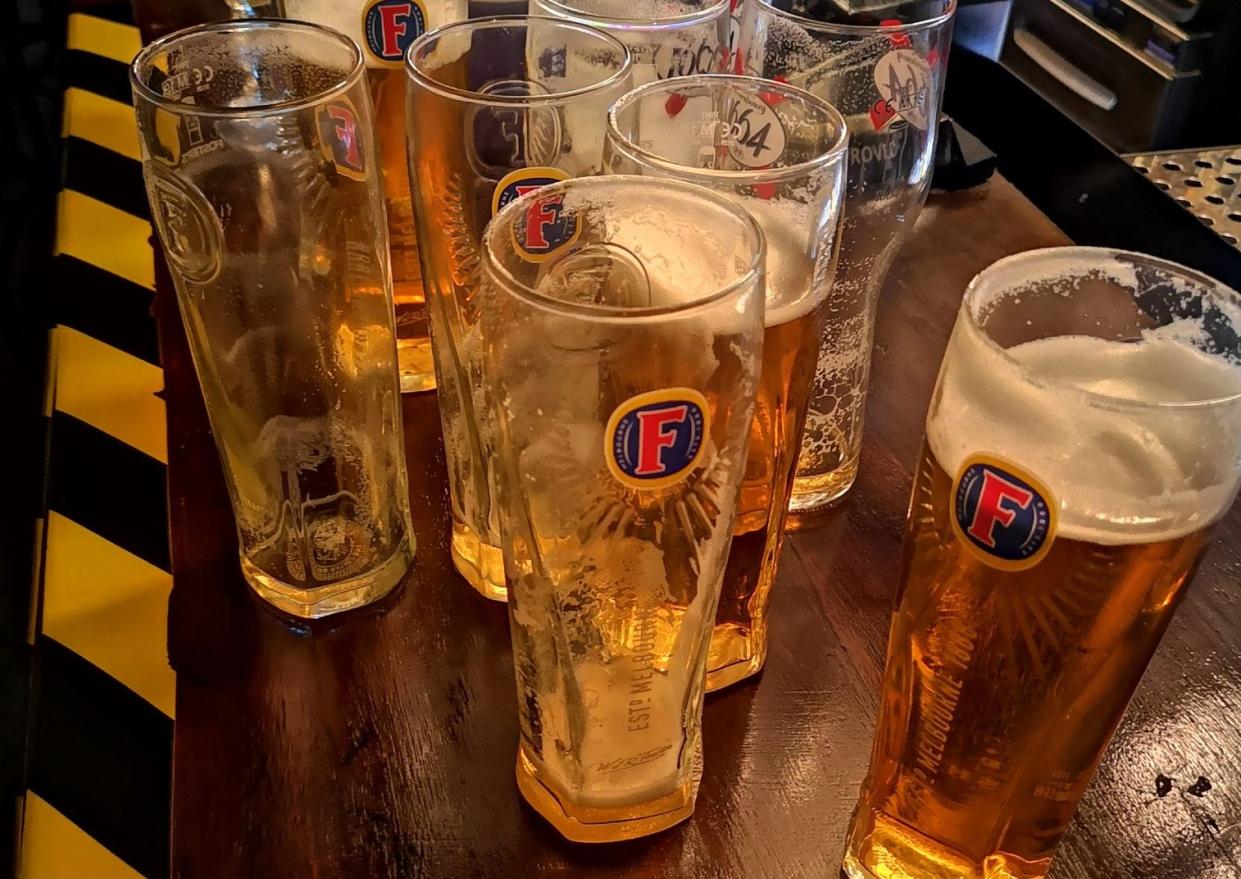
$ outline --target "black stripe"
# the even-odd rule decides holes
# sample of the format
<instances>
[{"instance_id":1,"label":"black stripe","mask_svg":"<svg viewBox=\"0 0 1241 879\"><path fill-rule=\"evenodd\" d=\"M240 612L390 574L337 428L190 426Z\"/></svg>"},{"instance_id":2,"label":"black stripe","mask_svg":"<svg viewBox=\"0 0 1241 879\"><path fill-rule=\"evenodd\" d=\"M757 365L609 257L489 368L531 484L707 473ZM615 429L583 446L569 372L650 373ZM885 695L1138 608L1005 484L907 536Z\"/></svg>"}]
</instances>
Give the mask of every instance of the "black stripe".
<instances>
[{"instance_id":1,"label":"black stripe","mask_svg":"<svg viewBox=\"0 0 1241 879\"><path fill-rule=\"evenodd\" d=\"M64 145L65 174L62 188L82 193L142 219L150 220L149 208L142 179L141 162L79 137L68 137Z\"/></svg>"},{"instance_id":2,"label":"black stripe","mask_svg":"<svg viewBox=\"0 0 1241 879\"><path fill-rule=\"evenodd\" d=\"M127 65L113 59L80 50L67 50L64 57L66 86L76 87L114 99L127 105L132 104Z\"/></svg>"},{"instance_id":3,"label":"black stripe","mask_svg":"<svg viewBox=\"0 0 1241 879\"><path fill-rule=\"evenodd\" d=\"M121 24L135 25L131 2L79 2L72 5L71 11L80 12L95 17L101 18Z\"/></svg>"},{"instance_id":4,"label":"black stripe","mask_svg":"<svg viewBox=\"0 0 1241 879\"><path fill-rule=\"evenodd\" d=\"M98 668L48 636L40 635L35 646L35 696L28 782L31 790L147 879L158 879L169 875L172 721L155 707Z\"/></svg>"},{"instance_id":5,"label":"black stripe","mask_svg":"<svg viewBox=\"0 0 1241 879\"><path fill-rule=\"evenodd\" d=\"M165 465L135 448L64 412L56 411L52 418L48 483L48 506L131 553L169 572L170 563Z\"/></svg>"},{"instance_id":6,"label":"black stripe","mask_svg":"<svg viewBox=\"0 0 1241 879\"><path fill-rule=\"evenodd\" d=\"M148 289L74 257L62 254L57 256L52 265L52 282L50 292L53 302L51 311L54 322L67 325L153 364L160 365L155 325L152 314L153 292Z\"/></svg>"}]
</instances>

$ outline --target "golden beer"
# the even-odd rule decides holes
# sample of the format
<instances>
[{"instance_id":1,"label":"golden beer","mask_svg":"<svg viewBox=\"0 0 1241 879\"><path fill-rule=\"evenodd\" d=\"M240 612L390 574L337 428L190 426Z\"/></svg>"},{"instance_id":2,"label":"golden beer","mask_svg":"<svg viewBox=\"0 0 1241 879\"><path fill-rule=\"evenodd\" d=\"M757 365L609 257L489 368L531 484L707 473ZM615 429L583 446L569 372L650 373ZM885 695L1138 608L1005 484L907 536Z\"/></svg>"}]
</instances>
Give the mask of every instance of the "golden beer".
<instances>
[{"instance_id":1,"label":"golden beer","mask_svg":"<svg viewBox=\"0 0 1241 879\"><path fill-rule=\"evenodd\" d=\"M1229 509L1237 489L1237 449L1241 439L1241 359L1221 330L1236 312L1236 295L1193 273L1147 257L1091 248L1059 248L1005 259L974 280L951 338L927 420L927 436L914 482L877 731L870 768L850 833L844 871L852 879L1041 879L1113 732L1208 543L1212 524Z\"/></svg>"}]
</instances>

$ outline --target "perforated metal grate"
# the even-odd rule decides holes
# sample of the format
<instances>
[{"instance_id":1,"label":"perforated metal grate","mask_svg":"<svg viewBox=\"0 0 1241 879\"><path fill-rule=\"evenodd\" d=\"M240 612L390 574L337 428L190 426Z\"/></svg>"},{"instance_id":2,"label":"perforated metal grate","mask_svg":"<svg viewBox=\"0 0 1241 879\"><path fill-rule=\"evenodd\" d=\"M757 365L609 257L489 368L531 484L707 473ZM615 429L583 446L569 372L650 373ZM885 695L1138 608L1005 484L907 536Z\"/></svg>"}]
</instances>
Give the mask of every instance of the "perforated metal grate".
<instances>
[{"instance_id":1,"label":"perforated metal grate","mask_svg":"<svg viewBox=\"0 0 1241 879\"><path fill-rule=\"evenodd\" d=\"M1135 169L1149 178L1151 182L1230 244L1241 250L1241 145L1233 147L1202 151L1177 151L1129 155L1125 157Z\"/></svg>"}]
</instances>

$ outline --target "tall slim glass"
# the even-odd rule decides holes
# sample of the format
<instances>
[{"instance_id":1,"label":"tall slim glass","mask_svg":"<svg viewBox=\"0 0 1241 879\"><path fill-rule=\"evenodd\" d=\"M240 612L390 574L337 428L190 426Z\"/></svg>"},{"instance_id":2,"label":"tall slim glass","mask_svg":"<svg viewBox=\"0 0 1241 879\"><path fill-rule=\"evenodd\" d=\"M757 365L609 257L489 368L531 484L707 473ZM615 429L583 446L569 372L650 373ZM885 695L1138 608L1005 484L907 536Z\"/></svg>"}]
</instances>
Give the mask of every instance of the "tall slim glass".
<instances>
[{"instance_id":1,"label":"tall slim glass","mask_svg":"<svg viewBox=\"0 0 1241 879\"><path fill-rule=\"evenodd\" d=\"M658 79L726 71L733 53L730 8L730 0L530 0L531 11L597 28L615 36L628 46L633 58L635 86Z\"/></svg>"},{"instance_id":2,"label":"tall slim glass","mask_svg":"<svg viewBox=\"0 0 1241 879\"><path fill-rule=\"evenodd\" d=\"M681 179L719 190L749 212L763 230L767 243L764 347L761 375L737 517L708 663L707 689L715 690L758 673L767 653L767 610L783 541L784 523L822 331L827 316L843 197L847 133L843 117L829 104L798 88L750 77L711 75L652 82L622 97L610 110L605 157L607 171Z\"/></svg>"},{"instance_id":3,"label":"tall slim glass","mask_svg":"<svg viewBox=\"0 0 1241 879\"><path fill-rule=\"evenodd\" d=\"M1205 276L1153 257L1103 249L1071 247L1028 252L996 263L971 282L946 351L926 421L926 438L914 485L871 767L851 829L844 869L852 879L887 877L1041 879L1110 738L1220 519L1232 506L1241 476L1241 296Z\"/></svg>"},{"instance_id":4,"label":"tall slim glass","mask_svg":"<svg viewBox=\"0 0 1241 879\"><path fill-rule=\"evenodd\" d=\"M502 601L506 596L493 498L491 463L483 451L491 424L476 399L481 391L481 312L478 301L481 234L490 218L516 197L543 184L600 171L606 108L631 86L629 51L615 38L585 26L539 17L515 16L473 20L438 29L417 40L407 56L410 178L419 182L414 191L451 492L453 564L482 595Z\"/></svg>"},{"instance_id":5,"label":"tall slim glass","mask_svg":"<svg viewBox=\"0 0 1241 879\"><path fill-rule=\"evenodd\" d=\"M867 11L849 15L833 4L794 0L787 12L768 0L751 0L745 9L741 49L747 72L799 86L833 103L848 120L850 139L846 201L841 250L791 501L791 526L799 523L798 513L818 509L845 495L857 476L878 294L886 274L911 230L929 189L955 0L867 3Z\"/></svg>"},{"instance_id":6,"label":"tall slim glass","mask_svg":"<svg viewBox=\"0 0 1241 879\"><path fill-rule=\"evenodd\" d=\"M374 134L381 164L381 178L388 225L396 321L399 372L402 393L432 390L435 384L424 284L420 264L406 152L405 77L402 64L406 50L423 32L467 18L468 0L271 0L274 15L328 25L355 39L363 52L373 108Z\"/></svg>"},{"instance_id":7,"label":"tall slim glass","mask_svg":"<svg viewBox=\"0 0 1241 879\"><path fill-rule=\"evenodd\" d=\"M523 797L568 839L597 843L646 835L673 825L692 814L701 770L700 721L708 647L744 469L763 340L763 236L752 218L721 195L678 181L612 176L564 181L517 200L494 218L484 238L484 344L488 395L497 420L497 497L503 538L520 721L517 779Z\"/></svg>"},{"instance_id":8,"label":"tall slim glass","mask_svg":"<svg viewBox=\"0 0 1241 879\"><path fill-rule=\"evenodd\" d=\"M329 28L294 22L248 21L203 26L176 33L148 46L134 61L131 74L149 202L171 273L235 513L244 575L265 600L292 614L314 618L366 604L393 589L411 563L414 549L403 452L386 229L362 58L355 43Z\"/></svg>"}]
</instances>

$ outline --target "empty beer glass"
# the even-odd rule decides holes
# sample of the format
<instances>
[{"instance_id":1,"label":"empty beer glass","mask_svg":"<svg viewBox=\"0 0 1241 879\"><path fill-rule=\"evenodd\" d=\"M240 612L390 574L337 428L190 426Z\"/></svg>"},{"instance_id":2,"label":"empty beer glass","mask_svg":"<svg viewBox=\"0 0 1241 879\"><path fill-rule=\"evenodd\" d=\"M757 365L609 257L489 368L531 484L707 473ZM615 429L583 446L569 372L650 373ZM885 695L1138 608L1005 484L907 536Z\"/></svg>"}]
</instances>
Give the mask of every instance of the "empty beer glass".
<instances>
[{"instance_id":1,"label":"empty beer glass","mask_svg":"<svg viewBox=\"0 0 1241 879\"><path fill-rule=\"evenodd\" d=\"M913 226L929 189L955 0L919 0L897 3L867 4L867 11L849 14L836 5L795 0L787 9L768 0L753 0L745 7L741 49L747 72L799 86L834 104L847 118L850 136L845 216L838 270L827 318L791 502L795 525L798 513L819 508L845 495L857 476L878 293L889 268Z\"/></svg>"},{"instance_id":2,"label":"empty beer glass","mask_svg":"<svg viewBox=\"0 0 1241 879\"><path fill-rule=\"evenodd\" d=\"M179 32L147 47L133 63L131 77L152 214L168 263L236 517L243 574L268 602L298 616L317 617L365 604L389 592L409 567L413 554L402 438L386 230L363 62L356 44L335 31L301 22L248 21L205 26Z\"/></svg>"},{"instance_id":3,"label":"empty beer glass","mask_svg":"<svg viewBox=\"0 0 1241 879\"><path fill-rule=\"evenodd\" d=\"M1205 276L1152 257L1103 249L1073 247L1034 251L1002 260L973 279L957 318L926 419L926 438L913 486L877 732L869 772L850 833L844 868L850 878L1041 879L1111 736L1207 545L1214 525L1233 505L1241 472L1241 296Z\"/></svg>"},{"instance_id":4,"label":"empty beer glass","mask_svg":"<svg viewBox=\"0 0 1241 879\"><path fill-rule=\"evenodd\" d=\"M827 317L844 185L847 134L844 119L831 105L800 89L751 77L710 75L672 79L641 86L620 99L610 111L604 164L609 171L676 178L698 183L726 194L754 217L766 236L766 295L763 359L747 462L708 666L707 690L716 690L760 671L767 652L767 610L783 541L784 523L824 323Z\"/></svg>"},{"instance_id":5,"label":"empty beer glass","mask_svg":"<svg viewBox=\"0 0 1241 879\"><path fill-rule=\"evenodd\" d=\"M569 839L596 843L650 834L687 818L693 809L701 769L700 722L708 647L743 474L763 339L763 235L749 215L722 195L677 181L611 175L566 181L520 198L493 219L484 240L484 341L488 396L497 418L497 495L506 570L520 721L517 780L525 799Z\"/></svg>"},{"instance_id":6,"label":"empty beer glass","mask_svg":"<svg viewBox=\"0 0 1241 879\"><path fill-rule=\"evenodd\" d=\"M491 463L483 453L489 423L476 401L481 383L479 286L481 233L492 216L519 195L550 182L600 171L606 108L630 87L630 61L626 47L613 37L577 24L538 17L514 16L466 21L435 30L416 41L407 56L410 179L416 181L414 196L450 485L452 521L451 553L456 569L484 596L504 600L505 590L497 527L492 506Z\"/></svg>"},{"instance_id":7,"label":"empty beer glass","mask_svg":"<svg viewBox=\"0 0 1241 879\"><path fill-rule=\"evenodd\" d=\"M531 11L594 27L612 34L628 46L633 58L635 84L643 84L658 79L725 71L732 54L730 0L530 0Z\"/></svg>"}]
</instances>

